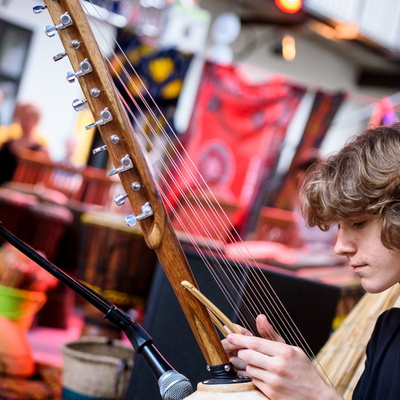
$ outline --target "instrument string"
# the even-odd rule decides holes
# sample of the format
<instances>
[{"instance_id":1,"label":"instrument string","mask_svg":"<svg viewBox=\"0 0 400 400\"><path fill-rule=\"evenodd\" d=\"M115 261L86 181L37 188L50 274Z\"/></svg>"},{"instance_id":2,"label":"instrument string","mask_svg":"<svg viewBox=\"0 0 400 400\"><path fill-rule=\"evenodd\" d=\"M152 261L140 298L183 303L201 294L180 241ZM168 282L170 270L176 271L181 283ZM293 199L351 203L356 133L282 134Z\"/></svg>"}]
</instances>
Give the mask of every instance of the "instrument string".
<instances>
[{"instance_id":1,"label":"instrument string","mask_svg":"<svg viewBox=\"0 0 400 400\"><path fill-rule=\"evenodd\" d=\"M253 311L249 311L247 302L243 305L248 309L249 318L254 317L259 313L256 308L254 304L254 297L258 297L262 299L269 299L271 296L262 296L258 293L254 293L254 288L250 284L250 290L254 296L250 296L250 294L245 292L244 294L245 298L247 296L249 301L253 303ZM191 202L187 199L187 203L193 212L195 217L199 223L204 225L203 227L207 236L212 237L207 227L203 224L202 217L195 211L194 207ZM220 249L217 250L222 260L227 269L231 269L230 264ZM243 284L244 274L241 278L237 278L237 274L231 272L231 275L236 281L240 288ZM143 128L139 125L137 126L140 128L145 136L146 141L148 141L149 146L156 151L158 151L153 145L149 137L145 133ZM220 261L216 260L216 265L220 267L220 270L224 273L227 278L231 286L236 287L229 280L230 279L226 272L226 270L219 265ZM179 199L175 196L176 203L184 213L188 213L184 207ZM186 228L185 229L186 225L181 218L178 218L180 224L186 233L190 233ZM210 271L213 271L207 259L202 256L200 251L200 255ZM195 224L194 228L197 232L197 237L201 237L205 233L199 231L198 227ZM208 219L210 218L205 209L202 205L203 217ZM266 304L266 309L272 317L274 314L268 304ZM137 123L137 119L132 111L128 108L128 112ZM159 187L160 192L162 192L164 199L168 199L168 194L167 196L160 186ZM171 203L169 201L168 203L175 216L178 217L174 207L171 207ZM172 192L168 182L164 179L165 186L170 189L170 192ZM135 105L137 104L131 93L128 93ZM172 180L174 180L174 174L169 171L168 173ZM216 230L215 225L214 226L214 231L220 235L220 232ZM164 166L167 171L169 170L164 162ZM164 175L159 172L157 174L161 177ZM191 240L192 244L196 242L195 240ZM227 244L226 240L222 238L226 245ZM275 316L272 320L272 324L275 320ZM155 135L156 134L153 129L151 129ZM211 218L210 220L212 223L213 221ZM123 103L127 106L126 102ZM185 197L186 195L182 192ZM246 325L249 326L248 322ZM291 339L293 340L293 336Z\"/></svg>"},{"instance_id":2,"label":"instrument string","mask_svg":"<svg viewBox=\"0 0 400 400\"><path fill-rule=\"evenodd\" d=\"M141 98L143 102L144 100L144 104L148 103L142 98L144 97L141 97ZM148 106L149 113L150 112L154 117L154 115L149 108ZM140 95L140 91L137 90L137 91ZM155 121L159 121L155 118L154 119ZM155 137L158 137L158 135L155 135ZM139 77L138 77L139 79L141 78ZM146 86L144 85L143 85L144 87ZM151 126L151 124L148 125ZM201 223L201 218L200 221ZM146 135L145 136L146 138Z\"/></svg>"},{"instance_id":3,"label":"instrument string","mask_svg":"<svg viewBox=\"0 0 400 400\"><path fill-rule=\"evenodd\" d=\"M210 218L205 208L201 204L195 196L196 202L201 205L203 214L203 218ZM182 189L181 192L186 199L186 202L192 209L194 211L194 209L190 201L186 197L185 193ZM214 232L221 236L220 231L216 229L213 219L209 219L213 225ZM195 216L199 223L202 224L202 220L201 216L199 216L197 212L194 212ZM132 94L128 90L128 95L137 107L137 101L133 98ZM150 146L154 149L154 147L147 135L144 135ZM169 176L174 180L174 174L169 171ZM207 236L211 237L210 232L205 228ZM137 120L132 112L130 112L131 115L137 123ZM158 136L151 127L150 129L152 130L155 137L159 137ZM142 112L139 108L140 113L142 113L142 118L146 119ZM214 212L215 216L218 217L218 214ZM145 102L144 98L141 97L142 101ZM123 84L122 79L119 78L122 84ZM158 176L163 176L160 172ZM196 195L192 191L192 195L194 196ZM198 236L202 235L198 231ZM185 226L182 222L181 225L183 227ZM220 255L223 256L223 253L220 252ZM257 292L252 294L258 294L260 298L260 296ZM132 81L133 88L135 85ZM225 264L227 260L225 257L222 258L225 258ZM261 296L261 298L265 298L265 296ZM121 68L124 69L124 68L121 64ZM165 169L168 170L168 169L165 165ZM181 205L181 209L185 210L184 209ZM147 123L151 126L150 122ZM125 87L126 89L126 85L122 85ZM253 314L257 316L257 313ZM234 276L236 274L231 274ZM173 210L173 207L170 208ZM240 283L240 281L236 283ZM137 125L140 126L140 124ZM172 190L169 191L172 192Z\"/></svg>"},{"instance_id":4,"label":"instrument string","mask_svg":"<svg viewBox=\"0 0 400 400\"><path fill-rule=\"evenodd\" d=\"M235 303L226 287L226 285L222 284L221 279L217 276L216 271L212 268L210 260L206 257L198 244L199 240L194 238L179 214L174 207L172 207L169 197L165 192L161 186L156 183L158 189L162 196L164 201L169 205L175 217L179 222L188 238L190 238L190 242L194 245L197 252L200 256L217 283L219 287L224 293L230 304L240 316L238 307ZM164 182L165 187L169 186L168 182L159 169L155 167L157 169L157 173ZM174 193L176 203L181 210L185 213L185 208ZM136 117L128 107L128 112L136 122L137 121ZM202 234L196 226L197 232L197 238L202 238ZM211 252L211 244L207 244L202 247L205 247ZM121 99L126 108L127 106L126 102L121 95ZM141 129L144 135L144 129L139 125L139 129ZM152 146L150 139L149 141L150 146ZM166 164L162 161L162 162L166 168ZM173 175L170 178L175 179ZM189 203L192 207L191 203Z\"/></svg>"},{"instance_id":5,"label":"instrument string","mask_svg":"<svg viewBox=\"0 0 400 400\"><path fill-rule=\"evenodd\" d=\"M128 112L137 124L139 129L141 129L145 139L153 150L158 152L158 149L153 144L149 137L145 133L143 127L139 124L137 118L129 108L125 100L123 102ZM158 155L164 167L164 170L168 172L170 178L176 183L175 176L169 169L163 160L162 155ZM187 198L186 202L190 207L199 223L202 223L202 218L195 210L191 202ZM138 105L137 102L130 92L126 92L136 107L139 107L139 111L144 119L147 119ZM187 212L184 207L174 193L175 201L183 212ZM209 218L205 208L201 204L197 198L196 199L198 203L202 208L203 216L205 218ZM216 227L213 219L209 219L213 224L213 228L214 232L220 235L220 231ZM118 75L121 85L127 90L128 90L122 79ZM202 237L205 233L199 231L197 227L197 237ZM154 136L159 137L156 133L149 122L151 132L152 131ZM160 193L162 191L164 199L169 198L159 186ZM242 283L244 277L241 277L242 281L236 279L236 283L240 286ZM212 237L212 236L208 229L204 227L208 237ZM171 193L172 191L168 182L164 179L165 186L169 187ZM183 228L187 225L180 219L180 224ZM177 217L174 207L169 203L171 209ZM229 265L225 256L223 260L226 265ZM163 174L158 170L158 176L162 178ZM221 268L224 273L229 280L229 275L226 275L225 269ZM185 191L181 191L183 197L186 197ZM220 256L224 256L220 249L218 250ZM192 243L196 243L196 240L191 240ZM190 232L185 228L186 233ZM212 269L209 265L209 270L212 271ZM207 259L203 257L203 261ZM231 286L236 287L232 283ZM143 97L141 101L144 101ZM123 96L121 96L122 100ZM210 252L211 248L209 248ZM233 274L234 278L235 274Z\"/></svg>"},{"instance_id":6,"label":"instrument string","mask_svg":"<svg viewBox=\"0 0 400 400\"><path fill-rule=\"evenodd\" d=\"M202 257L210 272L213 273L213 269L205 257ZM189 235L189 231L184 227L186 226L179 217L179 222L181 226L188 235ZM236 282L239 286L242 285L243 280L244 276L240 277L242 278L236 278ZM219 251L224 263L229 265L227 261L226 257L223 257L223 253ZM254 293L254 288L250 287L250 292L251 290L253 295L259 295L258 293ZM271 312L269 312L272 316L273 314L269 305L267 303L267 309ZM173 207L170 207L173 211L176 217L178 217L178 215ZM176 201L177 204L184 210L184 209L180 202ZM249 310L250 317L258 314L252 314L254 313ZM163 197L165 200L169 197L163 193ZM201 223L201 218L196 214L197 218ZM253 296L248 295L250 300L252 300ZM234 300L229 300L230 304L232 304ZM191 240L195 245L196 241L197 240ZM157 175L162 176L162 175L159 171ZM149 139L149 144L153 147L150 140ZM174 175L171 172L170 175L173 178ZM168 186L168 184L165 180L165 186ZM199 231L198 232L198 238L201 235ZM216 279L217 279L215 274L213 274L215 280ZM221 284L218 285L222 288L224 286ZM234 285L230 281L230 286ZM190 202L188 203L191 207L192 206ZM203 216L208 217L206 213L205 215ZM198 248L198 250L201 255L201 252ZM266 296L261 297L266 299ZM297 342L298 344L300 339L298 339ZM210 236L209 232L206 233ZM222 268L223 272L224 271L226 270ZM253 308L255 308L254 304L253 303ZM235 274L231 274L234 276L235 278ZM248 306L246 303L246 307L248 308ZM291 339L292 339L293 342L293 336ZM236 310L237 312L237 308L236 306ZM303 346L304 348L304 344L303 342ZM160 190L161 192L161 187Z\"/></svg>"},{"instance_id":7,"label":"instrument string","mask_svg":"<svg viewBox=\"0 0 400 400\"><path fill-rule=\"evenodd\" d=\"M154 121L149 121L147 117L121 78L124 88L140 114L148 126L159 146L155 145L125 101L124 106L142 132L142 136L148 143L152 150L157 152L164 169L172 183L178 188L180 197L174 194L173 199L185 216L185 221L180 217L161 185L156 181L164 202L168 205L178 222L211 273L227 299L236 312L240 311L236 303L223 285L219 276L217 278L208 258L203 255L203 249L196 243L203 235L194 224L197 234L195 239L187 227L187 221L193 218L187 211L187 206L200 225L211 238L212 247L207 243L203 243L210 253L231 288L235 288L236 294L242 294L246 299L246 307L253 318L260 313L253 299L255 297L259 298L272 317L271 324L277 331L279 326L290 326L288 336L284 339L302 347L310 359L316 360L314 355L268 281L263 273L255 275L255 270L261 270L245 245L246 254L239 248L240 260L228 260L219 243L227 244L226 236L232 243L237 243L238 234L226 214L182 145L178 137L156 103L135 69L100 15L100 19L113 38L122 56L126 58L127 63L134 73L150 99L172 133L174 140L167 133L139 88L137 86L120 60L114 49L111 48L111 54L118 63L150 115ZM170 147L175 158L170 155L160 137L153 127L153 123L159 128ZM156 169L157 175L167 189L172 190L171 185L160 170L153 165L152 170ZM216 236L220 239L218 244L205 225L202 219L206 219ZM249 275L253 275L255 279L248 279L244 272L238 277L238 271L242 271L245 264ZM186 176L181 170L185 170L186 174L192 179L197 191L193 190L192 185L188 184ZM183 189L175 177L176 173L187 187ZM248 289L252 296L246 291L243 283L246 277L249 282ZM165 155L175 171L172 172L164 160ZM230 271L236 284L233 284L227 275L226 270ZM192 203L192 198L201 211L201 216ZM278 321L270 308L278 311ZM259 277L264 277L262 284L258 287ZM223 229L217 227L214 221L218 221ZM222 261L226 268L223 268L215 253ZM163 155L159 154L159 147L165 151ZM232 261L236 267L234 272L232 265ZM191 199L185 194L188 190ZM246 261L251 259L251 265ZM112 64L106 56L110 66ZM240 288L240 293L236 287L236 285ZM208 214L211 209L212 215ZM213 204L217 204L218 209Z\"/></svg>"},{"instance_id":8,"label":"instrument string","mask_svg":"<svg viewBox=\"0 0 400 400\"><path fill-rule=\"evenodd\" d=\"M199 246L197 246L195 238L190 240L195 246L197 250L201 256L208 269L213 276L216 281L218 281L218 285L225 294L228 299L228 294L225 289L224 285L218 280L218 278L214 272L212 267L207 259L203 256ZM174 213L176 218L179 219L179 222L185 232L189 237L191 236L189 230L185 228L186 226L180 218L178 213L175 210L173 206L172 208L170 203L169 206ZM232 305L236 312L238 312L238 308L233 299L229 297L229 303ZM168 201L168 197L160 187L158 188L162 194L165 201ZM182 204L175 198L176 203L182 208ZM164 177L159 170L158 172L157 172L159 176ZM165 186L168 186L168 182L164 180ZM132 118L136 119L133 113L131 112ZM241 285L243 281L237 281L238 284ZM228 259L224 258L223 262L226 262ZM149 139L149 145L153 147ZM174 175L171 172L170 175L173 178ZM198 230L198 237L200 237L200 233ZM250 316L254 315L250 311ZM270 310L269 306L266 307ZM132 101L136 101L133 98ZM191 205L190 201L188 205ZM221 251L219 255L222 255ZM125 101L125 106L127 106ZM201 218L198 219L201 221ZM167 170L168 168L165 166ZM222 270L225 271L225 269ZM252 297L249 298L252 299ZM247 308L247 303L246 306Z\"/></svg>"}]
</instances>

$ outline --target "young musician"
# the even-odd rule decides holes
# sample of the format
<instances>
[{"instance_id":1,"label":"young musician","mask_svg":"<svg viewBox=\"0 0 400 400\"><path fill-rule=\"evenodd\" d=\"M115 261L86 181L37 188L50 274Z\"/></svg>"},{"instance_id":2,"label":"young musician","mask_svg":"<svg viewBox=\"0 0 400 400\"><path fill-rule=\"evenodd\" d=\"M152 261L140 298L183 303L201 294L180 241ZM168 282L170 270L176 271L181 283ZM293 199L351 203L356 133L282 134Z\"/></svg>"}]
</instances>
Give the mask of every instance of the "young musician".
<instances>
[{"instance_id":1,"label":"young musician","mask_svg":"<svg viewBox=\"0 0 400 400\"><path fill-rule=\"evenodd\" d=\"M346 257L361 281L361 285L367 292L379 293L400 282L400 122L389 125L367 130L347 144L339 153L317 164L307 175L302 188L302 210L309 225L318 226L324 231L336 225L338 230L335 252ZM261 391L272 400L334 400L343 398L334 389L322 379L301 349L285 344L283 339L275 332L265 316L257 317L257 327L261 337L253 337L243 328L244 335L231 334L223 342L226 351L238 370L245 371ZM364 372L358 383L353 395L353 400L400 400L400 309L392 309L383 313L379 318L367 348L367 359Z\"/></svg>"}]
</instances>

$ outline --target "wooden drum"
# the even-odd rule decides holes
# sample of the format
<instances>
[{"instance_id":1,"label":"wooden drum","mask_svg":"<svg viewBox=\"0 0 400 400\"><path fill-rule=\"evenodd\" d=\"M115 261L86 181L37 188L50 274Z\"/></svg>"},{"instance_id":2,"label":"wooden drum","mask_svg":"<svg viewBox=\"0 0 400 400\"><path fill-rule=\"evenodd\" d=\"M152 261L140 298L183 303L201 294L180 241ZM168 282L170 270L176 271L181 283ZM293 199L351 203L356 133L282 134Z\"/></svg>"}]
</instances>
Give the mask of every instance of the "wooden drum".
<instances>
[{"instance_id":1,"label":"wooden drum","mask_svg":"<svg viewBox=\"0 0 400 400\"><path fill-rule=\"evenodd\" d=\"M83 228L79 262L79 278L86 284L117 306L125 311L134 310L134 320L140 323L150 287L157 260L155 252L148 247L139 228L130 228L125 224L124 215L105 211L92 211L82 215L81 220ZM89 304L84 304L85 313L83 330L82 335L89 336L106 336L120 338L121 332L105 319L102 313Z\"/></svg>"}]
</instances>

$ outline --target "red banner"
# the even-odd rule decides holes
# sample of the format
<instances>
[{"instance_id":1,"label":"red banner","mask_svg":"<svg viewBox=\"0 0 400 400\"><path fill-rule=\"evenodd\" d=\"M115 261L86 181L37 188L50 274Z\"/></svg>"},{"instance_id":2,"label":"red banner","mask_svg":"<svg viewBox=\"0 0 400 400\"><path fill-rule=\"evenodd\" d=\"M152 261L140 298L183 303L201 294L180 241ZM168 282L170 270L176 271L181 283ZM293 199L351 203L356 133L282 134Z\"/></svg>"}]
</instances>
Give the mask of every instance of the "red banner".
<instances>
[{"instance_id":1,"label":"red banner","mask_svg":"<svg viewBox=\"0 0 400 400\"><path fill-rule=\"evenodd\" d=\"M262 84L252 84L242 78L238 70L232 66L222 66L206 63L198 96L185 141L186 154L180 168L182 175L175 186L175 193L179 193L184 188L183 179L191 188L201 181L200 174L209 187L227 202L236 204L242 212L248 209L251 205L259 183L261 174L265 177L275 169L287 128L300 101L305 92L304 88L288 83L280 76ZM184 166L188 162L188 169Z\"/></svg>"}]
</instances>

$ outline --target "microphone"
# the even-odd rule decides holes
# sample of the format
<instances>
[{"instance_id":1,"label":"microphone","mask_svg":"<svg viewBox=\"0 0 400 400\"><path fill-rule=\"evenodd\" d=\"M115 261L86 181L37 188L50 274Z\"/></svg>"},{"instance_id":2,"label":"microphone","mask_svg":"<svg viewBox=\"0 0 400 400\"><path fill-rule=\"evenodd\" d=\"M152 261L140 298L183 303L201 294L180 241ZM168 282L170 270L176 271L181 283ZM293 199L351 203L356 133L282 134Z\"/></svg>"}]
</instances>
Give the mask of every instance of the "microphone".
<instances>
[{"instance_id":1,"label":"microphone","mask_svg":"<svg viewBox=\"0 0 400 400\"><path fill-rule=\"evenodd\" d=\"M164 373L160 378L158 382L160 389L160 393L163 400L177 400L184 399L193 393L193 389L191 384L189 380L183 375L173 369Z\"/></svg>"},{"instance_id":2,"label":"microphone","mask_svg":"<svg viewBox=\"0 0 400 400\"><path fill-rule=\"evenodd\" d=\"M193 393L193 388L188 378L178 372L170 365L153 344L151 338L143 328L138 323L133 323L125 331L129 340L130 340L138 354L141 354L145 361L158 382L159 387L162 400L180 400L184 399Z\"/></svg>"},{"instance_id":3,"label":"microphone","mask_svg":"<svg viewBox=\"0 0 400 400\"><path fill-rule=\"evenodd\" d=\"M161 396L163 400L179 400L184 399L194 392L189 379L172 368L170 364L165 359L154 345L152 344L145 343L142 348L138 349L138 352L142 355L158 382Z\"/></svg>"}]
</instances>

